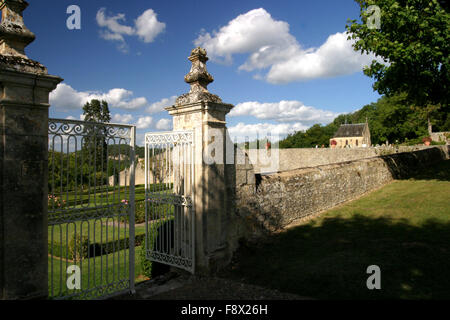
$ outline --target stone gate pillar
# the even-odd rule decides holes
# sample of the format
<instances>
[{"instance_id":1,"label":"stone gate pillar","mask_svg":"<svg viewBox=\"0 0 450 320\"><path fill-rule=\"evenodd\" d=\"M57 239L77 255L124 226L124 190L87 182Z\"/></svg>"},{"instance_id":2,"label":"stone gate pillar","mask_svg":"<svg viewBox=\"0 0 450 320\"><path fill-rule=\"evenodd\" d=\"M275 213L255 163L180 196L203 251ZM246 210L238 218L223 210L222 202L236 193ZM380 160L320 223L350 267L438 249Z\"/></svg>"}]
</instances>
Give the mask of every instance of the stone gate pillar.
<instances>
[{"instance_id":1,"label":"stone gate pillar","mask_svg":"<svg viewBox=\"0 0 450 320\"><path fill-rule=\"evenodd\" d=\"M29 4L24 0L6 0L6 5L2 11L2 20L0 26L0 299L42 298L48 296L47 238L48 138L48 120L49 94L63 79L48 75L46 68L38 62L28 59L24 51L25 47L35 39L34 34L26 28L23 22L22 12Z\"/></svg>"},{"instance_id":2,"label":"stone gate pillar","mask_svg":"<svg viewBox=\"0 0 450 320\"><path fill-rule=\"evenodd\" d=\"M227 165L227 159L234 150L227 137L225 115L232 109L234 105L223 103L221 99L207 90L207 85L213 81L213 77L207 72L206 65L207 58L205 49L197 48L191 51L189 59L192 63L191 71L185 76L185 80L191 87L190 92L177 98L175 105L165 108L173 118L173 131L194 129L195 138L194 146L195 158L194 200L195 218L195 264L196 273L209 273L214 272L224 266L230 261L233 247L230 243L230 219L234 211L233 203L234 181L235 170L232 157Z\"/></svg>"}]
</instances>

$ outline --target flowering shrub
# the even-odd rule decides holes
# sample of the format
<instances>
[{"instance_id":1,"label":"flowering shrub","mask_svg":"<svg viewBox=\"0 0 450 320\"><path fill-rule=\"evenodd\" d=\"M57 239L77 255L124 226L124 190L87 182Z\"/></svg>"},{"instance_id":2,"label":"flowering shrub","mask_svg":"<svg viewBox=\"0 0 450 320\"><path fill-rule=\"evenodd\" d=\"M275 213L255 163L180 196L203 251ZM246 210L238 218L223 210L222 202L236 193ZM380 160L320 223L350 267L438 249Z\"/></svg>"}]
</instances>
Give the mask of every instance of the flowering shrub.
<instances>
[{"instance_id":1,"label":"flowering shrub","mask_svg":"<svg viewBox=\"0 0 450 320\"><path fill-rule=\"evenodd\" d=\"M62 208L66 207L66 201L64 200L60 201L62 200L56 196L50 195L48 195L48 208Z\"/></svg>"},{"instance_id":2,"label":"flowering shrub","mask_svg":"<svg viewBox=\"0 0 450 320\"><path fill-rule=\"evenodd\" d=\"M136 201L135 204L135 223L137 223L137 224L145 222L145 201ZM121 201L121 204L124 206L128 206L129 202L125 199ZM128 217L123 217L121 218L122 222L128 221Z\"/></svg>"}]
</instances>

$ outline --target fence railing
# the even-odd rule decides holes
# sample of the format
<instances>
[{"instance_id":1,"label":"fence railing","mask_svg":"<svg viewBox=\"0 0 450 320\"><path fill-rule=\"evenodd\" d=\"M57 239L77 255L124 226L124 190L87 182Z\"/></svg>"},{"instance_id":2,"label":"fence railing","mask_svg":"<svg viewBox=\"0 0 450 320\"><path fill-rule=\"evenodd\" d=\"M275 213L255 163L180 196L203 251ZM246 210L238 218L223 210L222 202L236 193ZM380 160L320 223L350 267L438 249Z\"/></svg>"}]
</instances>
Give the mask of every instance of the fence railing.
<instances>
[{"instance_id":1,"label":"fence railing","mask_svg":"<svg viewBox=\"0 0 450 320\"><path fill-rule=\"evenodd\" d=\"M162 133L148 133L145 137L145 180L146 204L146 257L152 261L165 264L184 269L193 273L195 268L195 247L194 243L195 213L193 206L194 186L194 131L174 131Z\"/></svg>"},{"instance_id":2,"label":"fence railing","mask_svg":"<svg viewBox=\"0 0 450 320\"><path fill-rule=\"evenodd\" d=\"M134 290L134 248L135 234L134 199L135 127L127 125L88 122L62 119L49 119L48 132L49 171L48 190L48 247L49 297L54 298L67 298L86 299L99 298L119 291ZM111 176L116 177L111 185L110 181ZM126 175L118 174L125 169Z\"/></svg>"}]
</instances>

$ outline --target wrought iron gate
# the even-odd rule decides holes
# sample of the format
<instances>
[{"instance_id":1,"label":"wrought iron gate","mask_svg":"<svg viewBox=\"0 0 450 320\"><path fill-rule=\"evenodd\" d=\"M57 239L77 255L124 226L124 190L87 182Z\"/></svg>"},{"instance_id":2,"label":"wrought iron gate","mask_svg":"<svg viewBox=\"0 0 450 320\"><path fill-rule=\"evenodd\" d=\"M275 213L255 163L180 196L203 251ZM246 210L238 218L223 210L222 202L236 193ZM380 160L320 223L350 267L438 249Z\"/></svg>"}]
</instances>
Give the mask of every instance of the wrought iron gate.
<instances>
[{"instance_id":1,"label":"wrought iron gate","mask_svg":"<svg viewBox=\"0 0 450 320\"><path fill-rule=\"evenodd\" d=\"M135 126L108 124L61 119L49 119L48 132L49 144L48 218L49 294L51 298L89 299L102 297L121 291L134 290L135 233L134 200Z\"/></svg>"},{"instance_id":2,"label":"wrought iron gate","mask_svg":"<svg viewBox=\"0 0 450 320\"><path fill-rule=\"evenodd\" d=\"M194 260L195 255L194 248L194 210L193 206L194 184L194 131L174 131L162 133L148 133L145 137L145 186L146 208L146 257L152 261L184 269L193 273L195 265Z\"/></svg>"}]
</instances>

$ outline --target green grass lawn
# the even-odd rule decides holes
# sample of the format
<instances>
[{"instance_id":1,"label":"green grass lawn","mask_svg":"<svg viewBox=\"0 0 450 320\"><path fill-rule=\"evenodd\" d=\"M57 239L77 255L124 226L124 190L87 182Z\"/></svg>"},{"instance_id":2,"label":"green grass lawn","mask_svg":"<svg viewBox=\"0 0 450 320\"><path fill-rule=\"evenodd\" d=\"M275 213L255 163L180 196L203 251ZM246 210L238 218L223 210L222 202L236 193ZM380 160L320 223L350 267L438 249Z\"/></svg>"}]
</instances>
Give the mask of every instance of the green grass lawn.
<instances>
[{"instance_id":1,"label":"green grass lawn","mask_svg":"<svg viewBox=\"0 0 450 320\"><path fill-rule=\"evenodd\" d=\"M127 281L129 277L129 250L122 250L111 254L88 259L75 263L81 270L81 289L86 290L121 280ZM59 296L64 296L73 294L77 292L76 290L68 290L66 283L69 276L66 272L68 266L73 265L74 263L59 259L51 259L49 256L48 260L49 278L49 296L55 298ZM139 280L142 272L139 252L140 248L136 248L135 270L136 280ZM114 288L110 293L115 292Z\"/></svg>"},{"instance_id":2,"label":"green grass lawn","mask_svg":"<svg viewBox=\"0 0 450 320\"><path fill-rule=\"evenodd\" d=\"M120 280L128 280L129 267L128 262L129 250L120 250L127 247L129 232L129 225L119 224L122 220L118 211L115 216L108 218L90 219L68 223L62 223L48 226L48 249L49 293L51 297L64 296L73 293L68 291L66 284L67 278L66 271L68 266L75 264L81 267L82 277L82 291ZM98 247L95 251L90 251L82 261L74 262L70 248L75 234L80 237L88 237L89 245L111 243L113 253L100 255L101 251ZM154 218L155 223L150 224L153 233L166 221L173 219L173 205L165 204L150 203L150 209L153 213L150 219ZM136 218L140 215L141 220L145 214L144 205L145 191L143 186L136 186ZM135 260L135 272L137 281L144 279L141 262L140 247L136 247ZM144 241L145 225L135 225L136 245ZM127 215L123 211L122 217L127 220ZM76 248L81 251L78 243ZM168 191L161 191L162 194Z\"/></svg>"},{"instance_id":3,"label":"green grass lawn","mask_svg":"<svg viewBox=\"0 0 450 320\"><path fill-rule=\"evenodd\" d=\"M127 238L129 233L129 225L119 224L119 220L122 222L129 219L124 208L122 210L120 219L119 212L113 217L107 218L93 219L68 223L64 223L53 225L48 227L48 236L49 244L55 242L64 246L73 239L75 232L79 235L88 236L91 243L98 243ZM144 205L145 191L144 186L140 185L136 187L136 198L135 213L136 223L140 223L145 222L145 203ZM159 204L149 203L149 209L152 213L149 219L167 218L173 214L173 206L169 204ZM145 226L140 225L135 227L135 234L140 235L145 233ZM95 210L95 204L91 204L92 209ZM117 202L110 202L104 204L113 204ZM113 201L113 197L108 200ZM64 251L62 256L66 256ZM49 254L51 249L49 245ZM62 254L55 253L59 256ZM165 193L168 191L160 191Z\"/></svg>"},{"instance_id":4,"label":"green grass lawn","mask_svg":"<svg viewBox=\"0 0 450 320\"><path fill-rule=\"evenodd\" d=\"M398 180L361 198L328 211L310 221L273 236L258 245L252 244L242 247L236 255L235 262L224 275L247 282L318 299L450 299L450 192L450 161L445 161L407 180ZM368 290L365 283L370 275L366 273L368 265L378 265L381 269L381 290Z\"/></svg>"}]
</instances>

